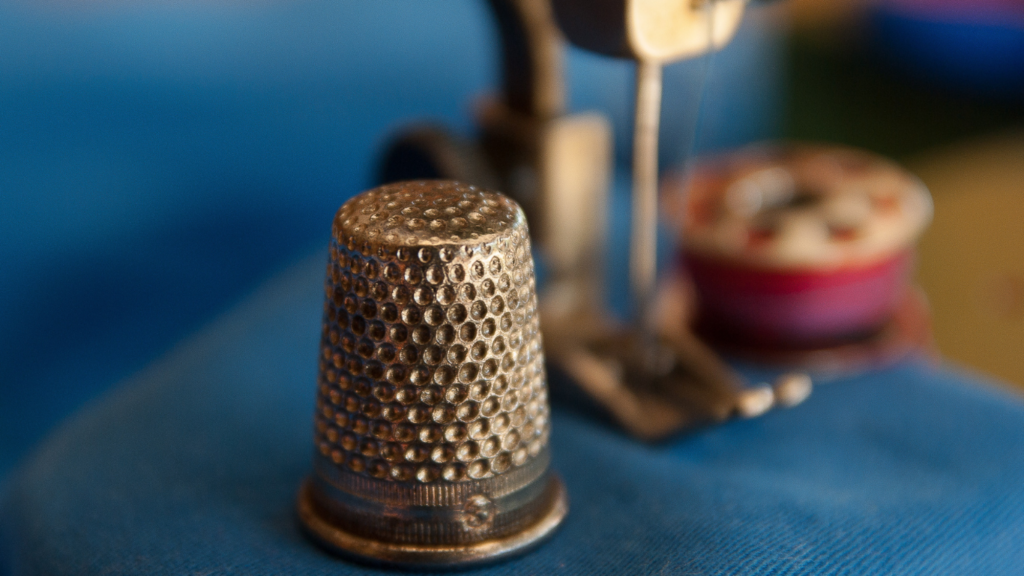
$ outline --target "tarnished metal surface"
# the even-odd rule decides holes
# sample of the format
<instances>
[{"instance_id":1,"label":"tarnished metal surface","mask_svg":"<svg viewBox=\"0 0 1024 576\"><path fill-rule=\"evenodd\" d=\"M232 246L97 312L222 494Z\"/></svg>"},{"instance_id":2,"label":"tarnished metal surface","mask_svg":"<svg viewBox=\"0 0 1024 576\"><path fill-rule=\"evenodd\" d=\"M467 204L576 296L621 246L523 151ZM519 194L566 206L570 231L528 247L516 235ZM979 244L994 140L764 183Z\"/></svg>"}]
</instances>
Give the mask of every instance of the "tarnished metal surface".
<instances>
[{"instance_id":1,"label":"tarnished metal surface","mask_svg":"<svg viewBox=\"0 0 1024 576\"><path fill-rule=\"evenodd\" d=\"M420 181L385 185L349 200L335 216L327 276L316 415L314 474L300 494L300 515L309 532L332 548L386 562L429 565L482 561L520 550L553 529L566 512L562 485L548 473L549 407L529 236L523 211L506 196L449 181Z\"/></svg>"}]
</instances>

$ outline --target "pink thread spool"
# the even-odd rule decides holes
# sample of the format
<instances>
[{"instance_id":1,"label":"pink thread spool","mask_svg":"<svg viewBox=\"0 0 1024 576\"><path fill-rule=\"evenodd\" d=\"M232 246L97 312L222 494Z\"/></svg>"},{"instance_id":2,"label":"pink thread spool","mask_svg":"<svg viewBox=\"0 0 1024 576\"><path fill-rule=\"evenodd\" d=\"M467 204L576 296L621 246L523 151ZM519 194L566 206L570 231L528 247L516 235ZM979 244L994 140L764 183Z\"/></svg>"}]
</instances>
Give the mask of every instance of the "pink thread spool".
<instances>
[{"instance_id":1,"label":"pink thread spool","mask_svg":"<svg viewBox=\"0 0 1024 576\"><path fill-rule=\"evenodd\" d=\"M698 298L700 330L736 343L772 348L802 348L824 346L849 341L872 334L891 318L909 285L915 242L930 220L932 208L929 194L920 181L885 158L848 148L808 145L760 145L702 163L693 173L689 191L682 176L668 181L664 201L668 212L682 228L680 259L691 276Z\"/></svg>"}]
</instances>

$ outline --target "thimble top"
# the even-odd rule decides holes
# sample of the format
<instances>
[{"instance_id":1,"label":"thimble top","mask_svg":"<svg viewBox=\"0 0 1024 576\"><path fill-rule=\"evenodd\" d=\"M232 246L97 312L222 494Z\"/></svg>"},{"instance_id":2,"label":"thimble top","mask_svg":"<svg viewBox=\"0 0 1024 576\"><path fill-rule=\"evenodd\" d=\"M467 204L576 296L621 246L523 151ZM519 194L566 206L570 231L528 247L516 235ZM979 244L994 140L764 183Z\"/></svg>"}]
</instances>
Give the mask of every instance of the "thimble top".
<instances>
[{"instance_id":1,"label":"thimble top","mask_svg":"<svg viewBox=\"0 0 1024 576\"><path fill-rule=\"evenodd\" d=\"M402 260L400 249L449 245L470 247L489 243L512 232L516 228L525 228L525 218L521 209L515 202L500 194L452 181L411 181L382 186L359 195L344 204L336 215L334 226L335 240L341 245L369 256L392 260Z\"/></svg>"},{"instance_id":2,"label":"thimble top","mask_svg":"<svg viewBox=\"0 0 1024 576\"><path fill-rule=\"evenodd\" d=\"M327 283L318 395L317 434L322 474L351 492L363 490L353 479L432 485L499 479L510 489L529 482L546 469L548 426L547 392L537 310L534 273L525 218L519 206L503 195L454 182L428 181L385 185L355 197L342 206L335 218ZM430 499L462 498L461 492L431 493Z\"/></svg>"}]
</instances>

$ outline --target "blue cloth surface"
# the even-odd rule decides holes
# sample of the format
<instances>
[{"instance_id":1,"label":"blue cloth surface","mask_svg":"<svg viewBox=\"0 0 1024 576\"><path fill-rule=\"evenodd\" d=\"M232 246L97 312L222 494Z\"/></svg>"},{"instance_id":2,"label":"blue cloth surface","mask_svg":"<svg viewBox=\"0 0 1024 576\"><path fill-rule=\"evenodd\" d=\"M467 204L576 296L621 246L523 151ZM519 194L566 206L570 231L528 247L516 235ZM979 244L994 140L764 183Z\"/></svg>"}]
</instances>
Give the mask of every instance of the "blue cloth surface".
<instances>
[{"instance_id":1,"label":"blue cloth surface","mask_svg":"<svg viewBox=\"0 0 1024 576\"><path fill-rule=\"evenodd\" d=\"M553 463L567 484L572 505L566 522L552 540L524 557L479 571L491 574L1020 574L1024 557L1024 405L1019 398L945 368L913 361L821 386L804 405L754 420L739 421L651 446L633 441L578 406L556 405L553 416ZM337 559L310 544L298 531L293 510L295 490L310 467L315 370L325 256L322 252L286 272L123 387L94 402L55 433L14 477L3 515L6 549L14 574L362 574L376 571Z\"/></svg>"},{"instance_id":2,"label":"blue cloth surface","mask_svg":"<svg viewBox=\"0 0 1024 576\"><path fill-rule=\"evenodd\" d=\"M369 186L385 139L404 124L425 119L442 122L469 137L472 131L471 101L497 86L496 32L484 0L303 0L176 2L157 1L62 3L8 0L0 2L0 480L50 427L111 384L133 374L291 260L327 242L332 214L345 199ZM719 147L772 136L778 109L780 34L753 14L737 40L716 57L709 81L702 147ZM572 110L601 109L615 121L619 156L628 159L632 66L573 51L567 66ZM704 65L683 63L666 69L665 163L679 160L696 117L697 78Z\"/></svg>"}]
</instances>

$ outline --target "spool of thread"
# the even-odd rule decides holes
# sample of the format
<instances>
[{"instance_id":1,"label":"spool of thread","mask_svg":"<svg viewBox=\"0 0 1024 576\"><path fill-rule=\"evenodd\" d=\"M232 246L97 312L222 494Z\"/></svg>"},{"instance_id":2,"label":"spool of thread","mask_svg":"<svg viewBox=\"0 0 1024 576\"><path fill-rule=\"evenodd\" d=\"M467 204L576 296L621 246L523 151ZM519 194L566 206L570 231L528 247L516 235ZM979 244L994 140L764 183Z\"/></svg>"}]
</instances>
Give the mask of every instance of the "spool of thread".
<instances>
[{"instance_id":1,"label":"spool of thread","mask_svg":"<svg viewBox=\"0 0 1024 576\"><path fill-rule=\"evenodd\" d=\"M770 348L811 348L853 341L870 335L888 322L907 289L914 259L914 243L930 220L932 209L929 193L918 179L888 160L868 153L843 147L808 145L760 145L702 162L688 178L680 175L667 180L664 198L665 210L681 228L679 259L691 277L698 297L698 328L706 334L735 343Z\"/></svg>"}]
</instances>

